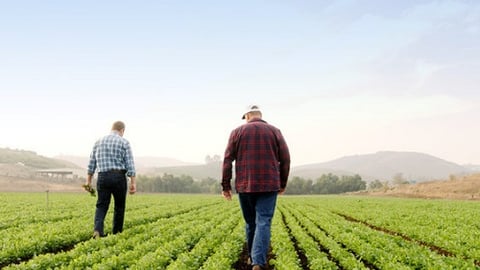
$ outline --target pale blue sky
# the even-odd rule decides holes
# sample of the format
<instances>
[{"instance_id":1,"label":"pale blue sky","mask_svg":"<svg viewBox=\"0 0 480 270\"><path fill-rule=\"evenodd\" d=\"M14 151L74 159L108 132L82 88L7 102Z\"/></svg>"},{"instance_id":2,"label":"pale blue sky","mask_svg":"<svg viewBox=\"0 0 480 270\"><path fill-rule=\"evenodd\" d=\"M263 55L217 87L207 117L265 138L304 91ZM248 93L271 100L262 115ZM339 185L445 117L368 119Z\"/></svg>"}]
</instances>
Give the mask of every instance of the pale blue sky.
<instances>
[{"instance_id":1,"label":"pale blue sky","mask_svg":"<svg viewBox=\"0 0 480 270\"><path fill-rule=\"evenodd\" d=\"M263 107L265 119L282 130L290 146L294 165L326 161L346 155L363 154L386 150L423 152L457 163L480 163L480 88L480 0L445 1L439 0L393 1L375 0L297 1L19 1L0 1L0 121L3 127L0 136L0 146L34 151L43 155L88 155L95 140L108 132L112 121L123 120L127 126L125 137L129 139L137 156L160 156L201 163L206 155L223 154L230 130L243 123L240 117L246 104L257 103Z\"/></svg>"}]
</instances>

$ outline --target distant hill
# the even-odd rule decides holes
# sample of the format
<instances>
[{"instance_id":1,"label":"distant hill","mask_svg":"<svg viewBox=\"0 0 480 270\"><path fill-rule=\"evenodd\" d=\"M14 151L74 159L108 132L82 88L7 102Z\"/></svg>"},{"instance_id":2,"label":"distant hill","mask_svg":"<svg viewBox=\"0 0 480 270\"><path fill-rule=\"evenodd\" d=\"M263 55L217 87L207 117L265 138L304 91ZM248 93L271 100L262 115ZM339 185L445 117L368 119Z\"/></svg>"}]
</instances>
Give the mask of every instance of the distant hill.
<instances>
[{"instance_id":1,"label":"distant hill","mask_svg":"<svg viewBox=\"0 0 480 270\"><path fill-rule=\"evenodd\" d=\"M0 164L15 164L23 166L30 167L36 169L64 168L78 168L78 166L74 163L59 159L45 157L38 154L32 151L4 148L0 148Z\"/></svg>"},{"instance_id":2,"label":"distant hill","mask_svg":"<svg viewBox=\"0 0 480 270\"><path fill-rule=\"evenodd\" d=\"M391 180L395 175L400 174L408 181L412 181L419 182L436 179L448 179L449 175L468 174L471 170L462 166L424 153L410 152L383 151L371 154L348 156L326 162L300 166L293 168L291 175L316 179L326 172L330 171L334 174L341 174L348 175L359 174L364 180L371 181L376 179L381 180Z\"/></svg>"},{"instance_id":3,"label":"distant hill","mask_svg":"<svg viewBox=\"0 0 480 270\"><path fill-rule=\"evenodd\" d=\"M347 156L327 162L292 167L290 177L298 176L304 178L315 179L324 174L331 173L335 175L350 175L359 174L365 181L372 181L377 179L383 181L392 180L395 175L401 174L404 179L413 182L420 182L437 179L448 179L450 175L459 175L471 173L478 169L478 165L472 165L462 166L424 153L410 152L381 151L376 153L360 155ZM212 178L221 179L221 162L214 162L207 164L196 164L165 157L135 157L136 166L139 174L148 175L162 175L166 173L177 175L189 175L196 179ZM4 149L0 149L0 163L20 163L40 169L47 168L62 168L75 166L85 170L88 163L88 157L70 156L57 156L53 159L40 156L31 151Z\"/></svg>"},{"instance_id":4,"label":"distant hill","mask_svg":"<svg viewBox=\"0 0 480 270\"><path fill-rule=\"evenodd\" d=\"M436 179L448 179L451 174L457 175L471 172L470 169L451 162L446 161L427 154L412 152L405 152L383 151L377 153L362 155L348 156L326 162L293 167L291 170L291 177L298 176L304 178L315 179L319 177L323 174L346 175L350 175L359 174L365 181L372 181L376 179L384 181L388 180L392 180L395 175L402 174L402 177L408 181L419 182ZM135 157L138 174L149 175L162 175L165 173L176 175L187 175L197 179L211 178L220 179L222 166L221 162L214 162L207 164L193 164L167 158L156 158L152 157L148 158ZM88 157L82 161L86 164ZM170 163L179 165L166 165Z\"/></svg>"},{"instance_id":5,"label":"distant hill","mask_svg":"<svg viewBox=\"0 0 480 270\"><path fill-rule=\"evenodd\" d=\"M166 167L162 167L148 168L142 169L140 173L147 175L163 175L164 173L171 174L179 176L184 175L190 176L197 180L201 180L207 178L220 179L222 171L222 162L211 162L211 163L199 165L179 166Z\"/></svg>"},{"instance_id":6,"label":"distant hill","mask_svg":"<svg viewBox=\"0 0 480 270\"><path fill-rule=\"evenodd\" d=\"M138 170L142 170L146 168L161 167L167 167L184 166L197 165L190 162L184 162L176 159L164 157L155 157L141 156L139 157L134 157L136 168ZM55 157L55 158L71 162L82 168L86 168L88 166L89 158L90 157L84 156L60 155Z\"/></svg>"},{"instance_id":7,"label":"distant hill","mask_svg":"<svg viewBox=\"0 0 480 270\"><path fill-rule=\"evenodd\" d=\"M78 189L81 186L72 179L67 180L68 184L64 183L59 183L65 179L46 179L37 173L45 170L52 171L67 170L72 172L73 175L82 175L84 174L77 165L67 161L41 156L32 151L4 148L0 148L0 191L40 191L57 189L66 190L71 189L71 187Z\"/></svg>"},{"instance_id":8,"label":"distant hill","mask_svg":"<svg viewBox=\"0 0 480 270\"><path fill-rule=\"evenodd\" d=\"M402 174L403 178L412 182L425 182L438 179L447 181L438 181L428 185L412 185L400 186L377 192L377 195L443 197L454 197L451 193L467 194L465 198L480 198L478 188L474 182L480 179L478 173L480 166L471 164L462 166L424 153L384 151L371 154L348 156L326 162L292 167L290 177L297 176L314 180L323 174L346 175L360 174L364 180L369 181L377 179L383 181L391 181L396 174ZM61 156L50 158L39 155L32 151L4 148L0 148L0 183L4 188L0 190L35 190L36 185L38 190L48 189L55 190L74 190L83 191L76 184L60 186L61 183L49 181L44 182L34 179L38 171L44 169L58 169L65 168L72 169L77 175L81 176L85 174L89 157ZM194 164L170 158L154 157L135 157L138 174L149 175L163 175L164 173L176 175L187 175L199 180L208 178L221 179L222 161L211 162L207 164ZM432 195L432 191L442 189L437 185L444 185L446 191L442 194ZM466 179L465 175L471 174L477 172L476 176L465 181L457 182ZM448 182L448 185L442 184L438 182Z\"/></svg>"},{"instance_id":9,"label":"distant hill","mask_svg":"<svg viewBox=\"0 0 480 270\"><path fill-rule=\"evenodd\" d=\"M471 164L467 164L462 166L474 172L480 172L480 165Z\"/></svg>"}]
</instances>

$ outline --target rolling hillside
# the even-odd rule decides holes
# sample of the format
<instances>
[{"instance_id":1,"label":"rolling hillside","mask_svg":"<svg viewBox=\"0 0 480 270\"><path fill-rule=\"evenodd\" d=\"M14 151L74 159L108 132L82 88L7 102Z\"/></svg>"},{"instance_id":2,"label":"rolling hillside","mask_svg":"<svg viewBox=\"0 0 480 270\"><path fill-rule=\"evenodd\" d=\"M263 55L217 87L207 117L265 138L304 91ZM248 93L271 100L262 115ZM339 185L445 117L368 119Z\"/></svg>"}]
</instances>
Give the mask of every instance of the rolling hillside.
<instances>
[{"instance_id":1,"label":"rolling hillside","mask_svg":"<svg viewBox=\"0 0 480 270\"><path fill-rule=\"evenodd\" d=\"M298 176L303 178L316 179L323 174L348 175L360 174L365 181L371 181L376 179L384 181L390 180L396 175L401 174L407 181L419 182L437 179L449 179L449 175L459 175L473 173L472 166L465 167L424 153L383 151L371 154L348 156L326 162L293 167L291 171L291 176ZM136 157L137 169L139 174L152 175L161 175L165 173L177 175L189 175L196 179L203 179L208 177L220 180L221 174L221 164L216 163L204 164L193 164L170 158L154 157ZM0 163L16 164L20 163L26 166L38 169L51 168L76 168L85 169L88 162L88 157L60 156L53 158L47 158L30 151L5 149L0 149Z\"/></svg>"},{"instance_id":2,"label":"rolling hillside","mask_svg":"<svg viewBox=\"0 0 480 270\"><path fill-rule=\"evenodd\" d=\"M420 183L401 185L389 188L383 188L371 191L357 193L360 194L375 196L385 196L402 197L415 198L444 199L478 200L480 200L480 174L475 174L448 179L433 181L428 181Z\"/></svg>"},{"instance_id":3,"label":"rolling hillside","mask_svg":"<svg viewBox=\"0 0 480 270\"><path fill-rule=\"evenodd\" d=\"M469 174L471 170L462 166L427 154L414 152L405 152L384 151L371 154L348 156L327 162L300 166L296 167L292 169L292 175L307 178L318 178L322 173L331 171L334 174L341 174L348 175L359 174L364 180L371 181L376 179L381 180L391 180L396 174L401 174L403 178L409 181L419 182L436 179L448 179L450 175Z\"/></svg>"},{"instance_id":4,"label":"rolling hillside","mask_svg":"<svg viewBox=\"0 0 480 270\"><path fill-rule=\"evenodd\" d=\"M37 192L49 190L72 191L81 191L81 187L79 183L84 180L70 178L66 179L56 178L48 178L37 173L44 170L53 171L66 170L70 171L77 176L82 176L85 174L81 168L73 163L64 160L45 157L37 154L33 151L29 151L5 148L0 148L0 191L16 191Z\"/></svg>"},{"instance_id":5,"label":"rolling hillside","mask_svg":"<svg viewBox=\"0 0 480 270\"><path fill-rule=\"evenodd\" d=\"M399 186L383 190L378 190L367 195L438 198L480 199L480 175L474 174L479 165L473 165L463 166L422 153L385 151L364 155L347 156L327 162L294 167L291 171L291 177L297 176L305 178L315 179L324 174L347 175L360 174L364 180L391 180L394 175L401 173L405 179L418 182L418 184ZM59 159L63 157L51 158L44 157L30 151L0 148L0 191L41 191L45 190L82 191L78 183L66 185L49 181L34 180L35 171L43 169L60 168L75 168L82 171L78 175L83 176L88 158L76 157L70 157L66 160ZM176 175L188 175L196 179L214 178L220 180L222 163L216 162L198 165L167 158L145 158L139 157L137 170L142 175L163 175L164 173ZM438 179L442 181L429 181ZM161 166L170 164L172 166Z\"/></svg>"},{"instance_id":6,"label":"rolling hillside","mask_svg":"<svg viewBox=\"0 0 480 270\"><path fill-rule=\"evenodd\" d=\"M50 158L39 155L32 151L4 148L0 148L0 164L15 164L33 168L38 169L63 168L80 168L75 164L65 160L60 159Z\"/></svg>"},{"instance_id":7,"label":"rolling hillside","mask_svg":"<svg viewBox=\"0 0 480 270\"><path fill-rule=\"evenodd\" d=\"M138 157L136 156L134 157L136 169L142 171L145 169L160 167L168 167L189 166L198 165L193 163L188 162L184 162L176 159L164 157L154 157L142 156ZM54 158L71 162L82 168L86 168L88 166L89 158L88 156L79 156L63 155L59 155Z\"/></svg>"},{"instance_id":8,"label":"rolling hillside","mask_svg":"<svg viewBox=\"0 0 480 270\"><path fill-rule=\"evenodd\" d=\"M293 167L291 170L291 177L296 176L311 179L319 178L322 174L347 175L359 174L365 181L371 181L376 179L384 181L392 179L395 175L400 174L408 181L419 182L437 179L448 179L450 175L456 175L467 174L474 171L469 167L465 167L424 153L408 152L383 151L371 154L348 156L326 162ZM196 179L203 179L208 177L216 179L220 179L221 175L221 163L199 164L194 164L168 158L140 157L135 157L137 172L144 175L161 175L165 173L177 175L189 175ZM84 157L68 157L67 159L80 165L88 163L88 158Z\"/></svg>"}]
</instances>

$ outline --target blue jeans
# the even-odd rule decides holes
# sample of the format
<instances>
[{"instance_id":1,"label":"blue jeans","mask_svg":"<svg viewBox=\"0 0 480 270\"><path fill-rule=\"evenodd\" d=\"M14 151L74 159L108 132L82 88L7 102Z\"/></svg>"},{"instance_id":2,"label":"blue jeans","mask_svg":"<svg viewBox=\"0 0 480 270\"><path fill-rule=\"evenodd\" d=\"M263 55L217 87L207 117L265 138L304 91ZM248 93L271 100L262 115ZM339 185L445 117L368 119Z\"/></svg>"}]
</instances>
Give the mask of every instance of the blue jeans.
<instances>
[{"instance_id":1,"label":"blue jeans","mask_svg":"<svg viewBox=\"0 0 480 270\"><path fill-rule=\"evenodd\" d=\"M264 266L266 266L267 254L270 246L271 228L271 224L275 209L276 206L277 192L266 192L264 193L239 193L239 200L244 219L246 223L246 235L249 255L253 264Z\"/></svg>"},{"instance_id":2,"label":"blue jeans","mask_svg":"<svg viewBox=\"0 0 480 270\"><path fill-rule=\"evenodd\" d=\"M126 201L127 183L126 176L124 173L116 172L102 172L98 174L97 187L98 198L97 200L94 221L94 230L99 232L102 237L104 234L104 220L110 204L111 197L113 194L114 202L113 228L112 230L113 234L122 232L123 228L125 208Z\"/></svg>"}]
</instances>

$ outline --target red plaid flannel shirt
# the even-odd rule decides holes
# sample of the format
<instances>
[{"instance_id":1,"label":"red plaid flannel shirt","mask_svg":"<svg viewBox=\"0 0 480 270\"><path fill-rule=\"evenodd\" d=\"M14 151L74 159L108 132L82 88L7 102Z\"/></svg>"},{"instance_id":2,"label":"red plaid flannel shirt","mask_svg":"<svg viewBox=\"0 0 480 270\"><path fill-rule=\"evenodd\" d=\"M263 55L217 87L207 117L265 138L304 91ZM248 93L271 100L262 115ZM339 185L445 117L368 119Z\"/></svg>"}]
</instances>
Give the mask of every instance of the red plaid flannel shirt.
<instances>
[{"instance_id":1,"label":"red plaid flannel shirt","mask_svg":"<svg viewBox=\"0 0 480 270\"><path fill-rule=\"evenodd\" d=\"M222 185L223 191L231 190L232 168L233 161L235 161L235 188L238 193L263 192L279 191L282 188L286 188L290 167L290 156L288 147L279 129L269 124L265 121L261 119L254 119L249 122L237 128L231 132L226 150L224 155L222 179Z\"/></svg>"}]
</instances>

